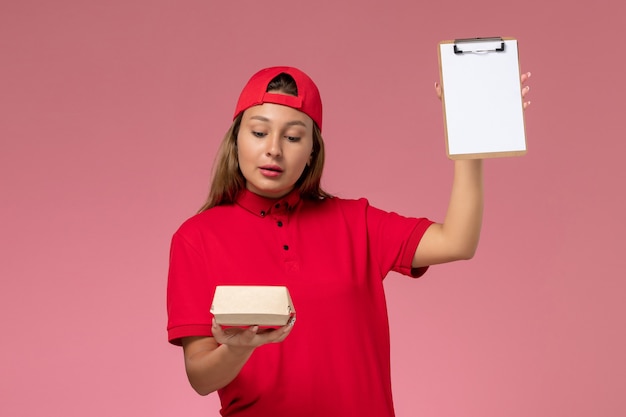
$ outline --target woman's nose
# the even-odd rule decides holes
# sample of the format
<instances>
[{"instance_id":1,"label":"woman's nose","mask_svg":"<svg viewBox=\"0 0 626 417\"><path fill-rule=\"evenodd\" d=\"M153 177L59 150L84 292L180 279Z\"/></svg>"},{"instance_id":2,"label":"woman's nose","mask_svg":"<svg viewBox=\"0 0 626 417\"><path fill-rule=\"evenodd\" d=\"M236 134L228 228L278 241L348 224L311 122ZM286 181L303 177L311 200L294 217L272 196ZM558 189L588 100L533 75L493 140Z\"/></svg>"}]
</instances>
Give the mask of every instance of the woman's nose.
<instances>
[{"instance_id":1,"label":"woman's nose","mask_svg":"<svg viewBox=\"0 0 626 417\"><path fill-rule=\"evenodd\" d=\"M282 155L282 150L281 135L273 134L268 136L266 154L269 156L278 157Z\"/></svg>"}]
</instances>

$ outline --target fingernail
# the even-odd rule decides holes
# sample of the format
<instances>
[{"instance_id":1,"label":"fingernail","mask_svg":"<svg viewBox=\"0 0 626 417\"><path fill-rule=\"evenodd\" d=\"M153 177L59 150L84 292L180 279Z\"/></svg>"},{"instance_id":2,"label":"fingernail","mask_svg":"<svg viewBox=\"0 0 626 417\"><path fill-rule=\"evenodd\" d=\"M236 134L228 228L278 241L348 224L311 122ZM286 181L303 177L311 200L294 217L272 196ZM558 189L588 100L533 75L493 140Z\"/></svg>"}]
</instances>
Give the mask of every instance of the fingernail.
<instances>
[{"instance_id":1,"label":"fingernail","mask_svg":"<svg viewBox=\"0 0 626 417\"><path fill-rule=\"evenodd\" d=\"M528 72L527 74L527 78L528 76L530 79L531 75L531 72Z\"/></svg>"}]
</instances>

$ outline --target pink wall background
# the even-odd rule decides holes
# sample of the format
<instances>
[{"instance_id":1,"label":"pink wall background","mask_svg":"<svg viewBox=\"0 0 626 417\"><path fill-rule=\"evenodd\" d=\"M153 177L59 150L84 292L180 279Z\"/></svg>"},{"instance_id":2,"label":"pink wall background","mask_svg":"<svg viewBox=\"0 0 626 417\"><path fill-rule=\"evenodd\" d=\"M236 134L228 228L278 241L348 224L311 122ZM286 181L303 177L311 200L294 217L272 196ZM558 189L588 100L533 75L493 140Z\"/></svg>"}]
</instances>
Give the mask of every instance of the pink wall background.
<instances>
[{"instance_id":1,"label":"pink wall background","mask_svg":"<svg viewBox=\"0 0 626 417\"><path fill-rule=\"evenodd\" d=\"M247 77L262 66L282 64L300 66L317 81L325 101L325 137L329 153L324 186L331 192L346 197L367 196L374 205L408 215L423 215L442 221L447 202L453 165L445 156L441 108L431 86L438 77L436 43L442 39L500 35L518 38L522 68L533 72L530 98L533 103L526 115L529 155L485 162L486 208L483 236L477 257L469 262L433 267L426 277L417 281L392 274L386 281L391 319L394 396L398 416L520 417L525 416L623 416L626 412L626 340L625 275L624 110L623 16L615 0L506 2L491 0L434 2L392 1L175 1L171 0L81 1L0 1L0 287L0 416L218 416L218 396L198 397L185 382L181 350L166 344L165 286L169 240L176 227L202 204L217 143L227 128L236 97Z\"/></svg>"}]
</instances>

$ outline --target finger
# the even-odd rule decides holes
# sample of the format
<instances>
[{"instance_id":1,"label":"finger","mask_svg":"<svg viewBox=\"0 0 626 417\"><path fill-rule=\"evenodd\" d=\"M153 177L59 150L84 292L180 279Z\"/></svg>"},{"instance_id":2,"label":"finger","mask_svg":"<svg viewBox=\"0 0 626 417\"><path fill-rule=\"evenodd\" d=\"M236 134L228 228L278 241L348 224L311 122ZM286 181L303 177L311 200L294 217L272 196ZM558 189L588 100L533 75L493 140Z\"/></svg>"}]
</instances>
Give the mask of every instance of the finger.
<instances>
[{"instance_id":1,"label":"finger","mask_svg":"<svg viewBox=\"0 0 626 417\"><path fill-rule=\"evenodd\" d=\"M223 344L233 344L235 345L248 344L253 337L257 334L249 329L250 328L246 329L238 327L230 327L225 329L221 326L213 319L212 322L212 330L213 336L218 343Z\"/></svg>"},{"instance_id":2,"label":"finger","mask_svg":"<svg viewBox=\"0 0 626 417\"><path fill-rule=\"evenodd\" d=\"M442 95L442 89L440 84L438 83L440 82L435 82L435 87L436 93L438 98L441 99Z\"/></svg>"},{"instance_id":3,"label":"finger","mask_svg":"<svg viewBox=\"0 0 626 417\"><path fill-rule=\"evenodd\" d=\"M296 317L295 315L291 317L288 322L281 330L283 335L283 339L287 337L289 335L293 328L296 322Z\"/></svg>"},{"instance_id":4,"label":"finger","mask_svg":"<svg viewBox=\"0 0 626 417\"><path fill-rule=\"evenodd\" d=\"M527 81L531 76L531 73L529 72L527 72L521 75L521 82L523 83Z\"/></svg>"},{"instance_id":5,"label":"finger","mask_svg":"<svg viewBox=\"0 0 626 417\"><path fill-rule=\"evenodd\" d=\"M523 105L523 109L526 110L531 104L531 103L529 100L528 102L524 102Z\"/></svg>"},{"instance_id":6,"label":"finger","mask_svg":"<svg viewBox=\"0 0 626 417\"><path fill-rule=\"evenodd\" d=\"M279 335L280 336L271 342L273 343L278 343L282 342L286 339L289 334L289 332L285 333L283 333Z\"/></svg>"},{"instance_id":7,"label":"finger","mask_svg":"<svg viewBox=\"0 0 626 417\"><path fill-rule=\"evenodd\" d=\"M292 316L289 320L286 325L276 329L273 331L270 337L270 342L275 343L282 342L290 333L294 326L296 320L296 316Z\"/></svg>"},{"instance_id":8,"label":"finger","mask_svg":"<svg viewBox=\"0 0 626 417\"><path fill-rule=\"evenodd\" d=\"M259 331L259 326L255 325L251 326L245 330L242 334L242 341L247 344L251 343L252 342Z\"/></svg>"},{"instance_id":9,"label":"finger","mask_svg":"<svg viewBox=\"0 0 626 417\"><path fill-rule=\"evenodd\" d=\"M274 343L278 343L283 341L288 337L291 332L293 328L293 325L287 325L282 328L277 330L275 333L275 338L272 342Z\"/></svg>"},{"instance_id":10,"label":"finger","mask_svg":"<svg viewBox=\"0 0 626 417\"><path fill-rule=\"evenodd\" d=\"M525 86L522 90L522 97L523 97L529 92L530 88L530 86Z\"/></svg>"},{"instance_id":11,"label":"finger","mask_svg":"<svg viewBox=\"0 0 626 417\"><path fill-rule=\"evenodd\" d=\"M229 343L236 334L234 329L228 328L230 329L225 329L221 326L217 324L213 318L212 327L212 333L215 340L220 344L225 344Z\"/></svg>"},{"instance_id":12,"label":"finger","mask_svg":"<svg viewBox=\"0 0 626 417\"><path fill-rule=\"evenodd\" d=\"M214 337L219 337L223 335L224 334L223 330L221 326L217 324L217 323L214 317L212 320L212 332Z\"/></svg>"}]
</instances>

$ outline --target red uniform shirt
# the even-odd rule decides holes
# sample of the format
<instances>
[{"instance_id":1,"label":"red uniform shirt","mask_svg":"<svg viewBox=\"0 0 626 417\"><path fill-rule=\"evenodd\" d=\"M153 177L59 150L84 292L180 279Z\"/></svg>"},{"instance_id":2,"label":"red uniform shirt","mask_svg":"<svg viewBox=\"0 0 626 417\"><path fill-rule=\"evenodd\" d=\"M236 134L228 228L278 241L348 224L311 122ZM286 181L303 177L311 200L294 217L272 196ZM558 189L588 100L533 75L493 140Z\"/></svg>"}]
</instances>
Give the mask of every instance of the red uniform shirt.
<instances>
[{"instance_id":1,"label":"red uniform shirt","mask_svg":"<svg viewBox=\"0 0 626 417\"><path fill-rule=\"evenodd\" d=\"M288 287L297 313L297 324L284 342L258 347L236 378L219 392L224 416L287 417L300 416L366 416L389 417L394 416L391 391L389 330L383 279L391 270L418 278L427 268L411 269L411 263L419 241L432 222L426 219L407 218L371 207L365 199L351 200L332 198L321 201L300 200L297 191L280 200L269 200L245 190L235 204L214 207L187 220L173 236L168 285L168 336L171 343L180 344L180 338L188 336L211 336L211 303L216 285L283 285Z\"/></svg>"}]
</instances>

